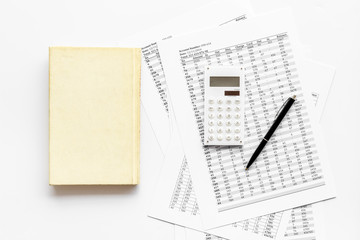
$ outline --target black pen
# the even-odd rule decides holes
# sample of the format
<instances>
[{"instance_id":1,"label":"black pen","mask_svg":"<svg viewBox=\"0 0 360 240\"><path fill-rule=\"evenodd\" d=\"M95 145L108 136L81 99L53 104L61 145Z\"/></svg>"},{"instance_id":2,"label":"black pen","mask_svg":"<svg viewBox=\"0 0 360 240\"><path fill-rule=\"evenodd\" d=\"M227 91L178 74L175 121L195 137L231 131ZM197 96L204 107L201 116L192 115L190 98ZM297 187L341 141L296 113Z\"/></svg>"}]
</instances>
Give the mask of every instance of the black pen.
<instances>
[{"instance_id":1,"label":"black pen","mask_svg":"<svg viewBox=\"0 0 360 240\"><path fill-rule=\"evenodd\" d=\"M266 134L257 148L251 157L248 164L247 165L245 170L248 170L249 168L256 159L261 152L262 150L270 139L273 134L291 107L295 101L296 96L294 94L294 96L287 99L279 110L275 117L275 119L272 125Z\"/></svg>"}]
</instances>

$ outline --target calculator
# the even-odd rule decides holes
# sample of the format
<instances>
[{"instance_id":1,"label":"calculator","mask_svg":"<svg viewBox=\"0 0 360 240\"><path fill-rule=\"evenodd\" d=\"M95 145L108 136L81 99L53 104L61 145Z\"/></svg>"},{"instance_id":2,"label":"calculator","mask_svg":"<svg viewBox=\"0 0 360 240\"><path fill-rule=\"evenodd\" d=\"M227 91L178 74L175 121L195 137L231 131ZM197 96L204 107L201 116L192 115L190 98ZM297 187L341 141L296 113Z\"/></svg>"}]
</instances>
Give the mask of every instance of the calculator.
<instances>
[{"instance_id":1,"label":"calculator","mask_svg":"<svg viewBox=\"0 0 360 240\"><path fill-rule=\"evenodd\" d=\"M204 97L204 145L229 145L234 146L239 145L243 145L244 135L244 93L244 75L243 70L240 66L234 67L222 67L207 66L205 69L204 90L205 88Z\"/></svg>"}]
</instances>

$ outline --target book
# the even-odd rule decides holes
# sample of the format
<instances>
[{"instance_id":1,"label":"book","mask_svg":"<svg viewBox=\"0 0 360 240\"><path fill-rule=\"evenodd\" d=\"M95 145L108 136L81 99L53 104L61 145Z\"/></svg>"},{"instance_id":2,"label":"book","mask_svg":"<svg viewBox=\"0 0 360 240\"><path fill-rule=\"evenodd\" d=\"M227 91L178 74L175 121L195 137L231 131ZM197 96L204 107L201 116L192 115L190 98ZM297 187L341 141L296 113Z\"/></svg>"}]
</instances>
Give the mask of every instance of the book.
<instances>
[{"instance_id":1,"label":"book","mask_svg":"<svg viewBox=\"0 0 360 240\"><path fill-rule=\"evenodd\" d=\"M140 120L140 81L141 53L139 48L55 47L49 47L49 185L133 185L139 183Z\"/></svg>"}]
</instances>

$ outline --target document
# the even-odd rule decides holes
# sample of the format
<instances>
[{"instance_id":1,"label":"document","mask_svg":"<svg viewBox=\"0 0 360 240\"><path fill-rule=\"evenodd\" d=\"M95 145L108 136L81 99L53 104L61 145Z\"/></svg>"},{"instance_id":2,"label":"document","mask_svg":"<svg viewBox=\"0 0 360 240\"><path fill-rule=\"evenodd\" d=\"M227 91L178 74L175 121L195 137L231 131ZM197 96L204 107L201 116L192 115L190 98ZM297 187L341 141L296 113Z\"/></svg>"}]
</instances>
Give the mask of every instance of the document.
<instances>
[{"instance_id":1,"label":"document","mask_svg":"<svg viewBox=\"0 0 360 240\"><path fill-rule=\"evenodd\" d=\"M284 13L278 13L241 22L227 26L160 42L158 46L162 58L163 66L169 87L176 118L190 169L195 172L192 179L199 206L203 209L202 220L205 228L212 228L235 222L241 219L246 219L334 197L330 174L327 164L321 157L321 143L318 139L316 125L310 116L311 107L301 84L301 70L298 66L295 35L292 31L290 16ZM246 94L247 106L245 116L246 141L243 147L204 147L202 118L203 112L203 67L210 65L242 65L246 73ZM245 165L283 102L291 95L297 95L297 101L250 171L244 171ZM245 34L233 34L240 32Z\"/></svg>"},{"instance_id":2,"label":"document","mask_svg":"<svg viewBox=\"0 0 360 240\"><path fill-rule=\"evenodd\" d=\"M316 108L315 113L317 119L320 122L324 111L327 100L335 75L335 69L332 67L312 60L306 59L305 61L301 61L301 65L302 69L306 69L306 71L303 71L303 76L302 81L304 89L311 97L313 101L315 108Z\"/></svg>"},{"instance_id":3,"label":"document","mask_svg":"<svg viewBox=\"0 0 360 240\"><path fill-rule=\"evenodd\" d=\"M315 227L313 209L312 205L307 205L301 207L295 208L291 210L291 214L289 222L284 235L284 240L315 240L316 238L315 231Z\"/></svg>"}]
</instances>

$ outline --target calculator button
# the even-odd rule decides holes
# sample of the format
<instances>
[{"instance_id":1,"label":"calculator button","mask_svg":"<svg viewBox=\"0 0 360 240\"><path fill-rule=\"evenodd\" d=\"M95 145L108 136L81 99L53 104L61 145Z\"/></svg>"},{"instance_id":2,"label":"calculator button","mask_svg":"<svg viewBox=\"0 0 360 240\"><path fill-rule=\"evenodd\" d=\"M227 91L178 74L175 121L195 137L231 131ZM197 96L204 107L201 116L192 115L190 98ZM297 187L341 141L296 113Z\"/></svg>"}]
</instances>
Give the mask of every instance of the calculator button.
<instances>
[{"instance_id":1,"label":"calculator button","mask_svg":"<svg viewBox=\"0 0 360 240\"><path fill-rule=\"evenodd\" d=\"M228 126L232 125L231 124L231 121L227 121L226 124Z\"/></svg>"},{"instance_id":2,"label":"calculator button","mask_svg":"<svg viewBox=\"0 0 360 240\"><path fill-rule=\"evenodd\" d=\"M226 102L227 104L231 104L231 100L227 100Z\"/></svg>"},{"instance_id":3,"label":"calculator button","mask_svg":"<svg viewBox=\"0 0 360 240\"><path fill-rule=\"evenodd\" d=\"M235 124L235 126L240 126L240 122L238 121L236 121Z\"/></svg>"},{"instance_id":4,"label":"calculator button","mask_svg":"<svg viewBox=\"0 0 360 240\"><path fill-rule=\"evenodd\" d=\"M240 133L240 129L236 128L235 131L235 133Z\"/></svg>"},{"instance_id":5,"label":"calculator button","mask_svg":"<svg viewBox=\"0 0 360 240\"><path fill-rule=\"evenodd\" d=\"M214 102L214 100L212 99L210 99L208 100L209 104L213 104Z\"/></svg>"},{"instance_id":6,"label":"calculator button","mask_svg":"<svg viewBox=\"0 0 360 240\"><path fill-rule=\"evenodd\" d=\"M226 109L229 113L231 111L231 107L227 107Z\"/></svg>"},{"instance_id":7,"label":"calculator button","mask_svg":"<svg viewBox=\"0 0 360 240\"><path fill-rule=\"evenodd\" d=\"M211 135L207 138L211 141L215 140L213 139L215 138Z\"/></svg>"},{"instance_id":8,"label":"calculator button","mask_svg":"<svg viewBox=\"0 0 360 240\"><path fill-rule=\"evenodd\" d=\"M217 138L220 142L223 138L222 135L218 135Z\"/></svg>"},{"instance_id":9,"label":"calculator button","mask_svg":"<svg viewBox=\"0 0 360 240\"><path fill-rule=\"evenodd\" d=\"M220 127L218 130L217 128L217 133L222 133L222 129Z\"/></svg>"},{"instance_id":10,"label":"calculator button","mask_svg":"<svg viewBox=\"0 0 360 240\"><path fill-rule=\"evenodd\" d=\"M208 131L209 133L213 133L214 131L214 129L213 128L209 128Z\"/></svg>"},{"instance_id":11,"label":"calculator button","mask_svg":"<svg viewBox=\"0 0 360 240\"><path fill-rule=\"evenodd\" d=\"M215 109L213 107L209 107L209 111L213 111Z\"/></svg>"},{"instance_id":12,"label":"calculator button","mask_svg":"<svg viewBox=\"0 0 360 240\"><path fill-rule=\"evenodd\" d=\"M240 114L235 114L235 118L238 119L240 118Z\"/></svg>"},{"instance_id":13,"label":"calculator button","mask_svg":"<svg viewBox=\"0 0 360 240\"><path fill-rule=\"evenodd\" d=\"M230 141L231 140L231 136L229 134L226 138L227 141Z\"/></svg>"},{"instance_id":14,"label":"calculator button","mask_svg":"<svg viewBox=\"0 0 360 240\"><path fill-rule=\"evenodd\" d=\"M218 111L221 112L223 110L222 107L218 107Z\"/></svg>"},{"instance_id":15,"label":"calculator button","mask_svg":"<svg viewBox=\"0 0 360 240\"><path fill-rule=\"evenodd\" d=\"M240 104L240 100L235 100L235 104L238 104L236 105Z\"/></svg>"},{"instance_id":16,"label":"calculator button","mask_svg":"<svg viewBox=\"0 0 360 240\"><path fill-rule=\"evenodd\" d=\"M229 119L231 118L231 114L226 114L226 118Z\"/></svg>"},{"instance_id":17,"label":"calculator button","mask_svg":"<svg viewBox=\"0 0 360 240\"><path fill-rule=\"evenodd\" d=\"M217 115L218 119L222 119L223 117L223 115L221 114L219 114Z\"/></svg>"},{"instance_id":18,"label":"calculator button","mask_svg":"<svg viewBox=\"0 0 360 240\"><path fill-rule=\"evenodd\" d=\"M217 102L218 104L222 104L223 102L220 98Z\"/></svg>"},{"instance_id":19,"label":"calculator button","mask_svg":"<svg viewBox=\"0 0 360 240\"><path fill-rule=\"evenodd\" d=\"M231 128L226 128L226 133L231 133Z\"/></svg>"},{"instance_id":20,"label":"calculator button","mask_svg":"<svg viewBox=\"0 0 360 240\"><path fill-rule=\"evenodd\" d=\"M217 124L218 126L222 126L223 125L222 121L218 121Z\"/></svg>"},{"instance_id":21,"label":"calculator button","mask_svg":"<svg viewBox=\"0 0 360 240\"><path fill-rule=\"evenodd\" d=\"M238 141L240 140L240 138L237 134L237 136L235 136L235 140Z\"/></svg>"},{"instance_id":22,"label":"calculator button","mask_svg":"<svg viewBox=\"0 0 360 240\"><path fill-rule=\"evenodd\" d=\"M214 114L211 113L207 116L211 119L214 118Z\"/></svg>"},{"instance_id":23,"label":"calculator button","mask_svg":"<svg viewBox=\"0 0 360 240\"><path fill-rule=\"evenodd\" d=\"M214 123L211 119L211 121L209 121L209 125L212 126L214 125Z\"/></svg>"},{"instance_id":24,"label":"calculator button","mask_svg":"<svg viewBox=\"0 0 360 240\"><path fill-rule=\"evenodd\" d=\"M239 112L240 110L239 106L238 108L237 106L235 109L236 112Z\"/></svg>"}]
</instances>

